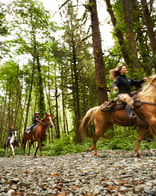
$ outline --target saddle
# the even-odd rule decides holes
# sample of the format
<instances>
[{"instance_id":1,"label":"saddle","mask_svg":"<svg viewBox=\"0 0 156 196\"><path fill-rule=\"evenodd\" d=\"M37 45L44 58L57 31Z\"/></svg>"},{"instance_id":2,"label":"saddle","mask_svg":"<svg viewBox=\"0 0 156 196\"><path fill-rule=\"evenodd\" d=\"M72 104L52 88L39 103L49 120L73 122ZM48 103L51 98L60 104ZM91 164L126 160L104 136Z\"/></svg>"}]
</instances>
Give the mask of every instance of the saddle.
<instances>
[{"instance_id":1,"label":"saddle","mask_svg":"<svg viewBox=\"0 0 156 196\"><path fill-rule=\"evenodd\" d=\"M33 128L31 131L30 127L26 127L28 128L24 131L28 133L35 132L36 126L34 127Z\"/></svg>"},{"instance_id":2,"label":"saddle","mask_svg":"<svg viewBox=\"0 0 156 196\"><path fill-rule=\"evenodd\" d=\"M126 108L126 103L125 103L118 99L110 101L105 101L101 106L101 110L102 112L111 111L122 110Z\"/></svg>"},{"instance_id":3,"label":"saddle","mask_svg":"<svg viewBox=\"0 0 156 196\"><path fill-rule=\"evenodd\" d=\"M126 109L127 105L126 103L117 98L115 100L109 101L105 101L101 106L101 111L105 112L108 111L113 111ZM140 107L141 105L140 99L139 101L137 98L137 92L135 91L131 93L131 96L134 101L134 107Z\"/></svg>"},{"instance_id":4,"label":"saddle","mask_svg":"<svg viewBox=\"0 0 156 196\"><path fill-rule=\"evenodd\" d=\"M113 111L122 110L126 110L127 115L130 120L134 123L135 123L138 117L138 114L136 114L135 110L134 110L127 106L128 105L124 102L123 102L117 98L117 99L110 101L105 101L101 106L101 111L104 112ZM141 107L141 103L139 99L138 101L136 94L132 97L134 100L134 108L136 108Z\"/></svg>"}]
</instances>

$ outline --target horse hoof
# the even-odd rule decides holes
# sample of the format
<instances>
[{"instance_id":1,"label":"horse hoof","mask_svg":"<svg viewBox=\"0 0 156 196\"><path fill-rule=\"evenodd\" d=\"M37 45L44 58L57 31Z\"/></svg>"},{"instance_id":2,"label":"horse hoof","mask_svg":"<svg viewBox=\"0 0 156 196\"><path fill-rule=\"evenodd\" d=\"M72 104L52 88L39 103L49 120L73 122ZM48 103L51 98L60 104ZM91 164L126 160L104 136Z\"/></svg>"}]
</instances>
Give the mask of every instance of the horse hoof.
<instances>
[{"instance_id":1,"label":"horse hoof","mask_svg":"<svg viewBox=\"0 0 156 196\"><path fill-rule=\"evenodd\" d=\"M92 153L95 155L93 156L100 157L101 157L101 155L97 153Z\"/></svg>"},{"instance_id":2,"label":"horse hoof","mask_svg":"<svg viewBox=\"0 0 156 196\"><path fill-rule=\"evenodd\" d=\"M141 154L137 154L137 157L140 158L141 158Z\"/></svg>"},{"instance_id":3,"label":"horse hoof","mask_svg":"<svg viewBox=\"0 0 156 196\"><path fill-rule=\"evenodd\" d=\"M87 151L88 152L92 151L92 149L90 148L88 148Z\"/></svg>"}]
</instances>

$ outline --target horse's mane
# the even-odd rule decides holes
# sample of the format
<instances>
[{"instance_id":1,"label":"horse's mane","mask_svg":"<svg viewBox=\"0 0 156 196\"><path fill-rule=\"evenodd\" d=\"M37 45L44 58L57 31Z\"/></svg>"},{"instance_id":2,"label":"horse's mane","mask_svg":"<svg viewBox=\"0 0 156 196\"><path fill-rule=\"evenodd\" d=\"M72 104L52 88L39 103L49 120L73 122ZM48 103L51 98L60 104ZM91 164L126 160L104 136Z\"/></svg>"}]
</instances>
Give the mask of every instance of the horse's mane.
<instances>
[{"instance_id":1,"label":"horse's mane","mask_svg":"<svg viewBox=\"0 0 156 196\"><path fill-rule=\"evenodd\" d=\"M46 116L50 116L51 115L46 113L43 117L42 119L41 117L41 121L43 121L48 117Z\"/></svg>"},{"instance_id":2,"label":"horse's mane","mask_svg":"<svg viewBox=\"0 0 156 196\"><path fill-rule=\"evenodd\" d=\"M153 95L151 96L155 95L156 89L156 75L152 75L152 76L147 77L147 79L145 83L143 85L141 91L137 94L140 96L149 96Z\"/></svg>"}]
</instances>

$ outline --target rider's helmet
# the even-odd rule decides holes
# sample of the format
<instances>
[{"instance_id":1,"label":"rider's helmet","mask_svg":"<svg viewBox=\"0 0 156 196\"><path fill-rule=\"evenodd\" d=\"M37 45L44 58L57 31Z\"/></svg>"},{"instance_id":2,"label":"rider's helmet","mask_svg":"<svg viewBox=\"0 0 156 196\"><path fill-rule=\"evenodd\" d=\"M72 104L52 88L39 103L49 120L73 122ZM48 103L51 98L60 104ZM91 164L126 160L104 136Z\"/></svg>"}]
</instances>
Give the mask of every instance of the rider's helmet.
<instances>
[{"instance_id":1,"label":"rider's helmet","mask_svg":"<svg viewBox=\"0 0 156 196\"><path fill-rule=\"evenodd\" d=\"M35 112L35 116L37 113L39 116L39 112Z\"/></svg>"}]
</instances>

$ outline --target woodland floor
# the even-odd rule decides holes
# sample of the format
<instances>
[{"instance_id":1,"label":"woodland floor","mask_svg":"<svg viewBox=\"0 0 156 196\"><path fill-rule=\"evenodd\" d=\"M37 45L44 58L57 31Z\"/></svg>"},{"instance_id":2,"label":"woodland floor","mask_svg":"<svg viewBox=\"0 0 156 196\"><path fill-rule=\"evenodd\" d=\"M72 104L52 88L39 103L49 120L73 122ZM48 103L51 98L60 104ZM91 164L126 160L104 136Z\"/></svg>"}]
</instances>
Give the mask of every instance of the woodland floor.
<instances>
[{"instance_id":1,"label":"woodland floor","mask_svg":"<svg viewBox=\"0 0 156 196\"><path fill-rule=\"evenodd\" d=\"M96 157L91 153L68 154L60 156L51 156L34 158L31 156L16 156L13 158L0 158L0 196L14 195L27 196L84 196L122 196L120 195L128 196L156 196L156 150L151 150L149 151L143 151L143 157L139 159L134 154L132 151L100 151L101 157Z\"/></svg>"}]
</instances>

